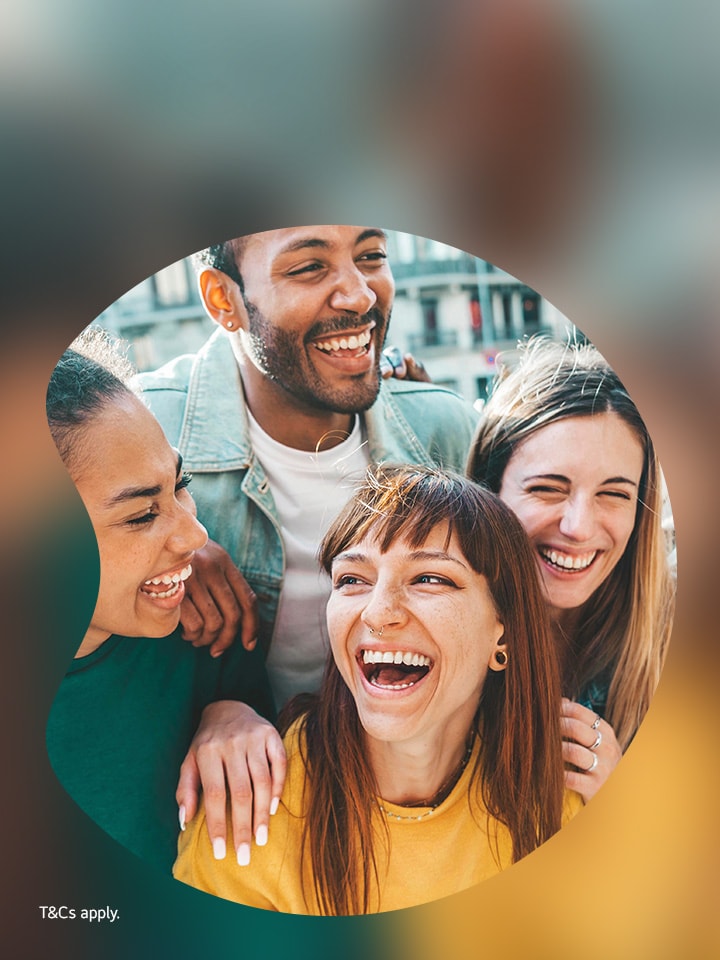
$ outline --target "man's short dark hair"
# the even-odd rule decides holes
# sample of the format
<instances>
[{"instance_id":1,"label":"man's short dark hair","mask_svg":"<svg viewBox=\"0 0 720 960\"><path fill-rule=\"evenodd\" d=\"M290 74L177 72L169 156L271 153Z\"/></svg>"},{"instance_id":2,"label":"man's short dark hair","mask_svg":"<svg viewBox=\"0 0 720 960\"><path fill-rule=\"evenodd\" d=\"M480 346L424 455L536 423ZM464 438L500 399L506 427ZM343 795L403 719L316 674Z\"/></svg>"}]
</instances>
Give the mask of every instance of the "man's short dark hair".
<instances>
[{"instance_id":1,"label":"man's short dark hair","mask_svg":"<svg viewBox=\"0 0 720 960\"><path fill-rule=\"evenodd\" d=\"M233 280L239 286L241 293L244 293L244 283L238 265L244 245L245 237L240 237L210 246L192 255L195 268L199 273L203 267L211 267L221 271Z\"/></svg>"}]
</instances>

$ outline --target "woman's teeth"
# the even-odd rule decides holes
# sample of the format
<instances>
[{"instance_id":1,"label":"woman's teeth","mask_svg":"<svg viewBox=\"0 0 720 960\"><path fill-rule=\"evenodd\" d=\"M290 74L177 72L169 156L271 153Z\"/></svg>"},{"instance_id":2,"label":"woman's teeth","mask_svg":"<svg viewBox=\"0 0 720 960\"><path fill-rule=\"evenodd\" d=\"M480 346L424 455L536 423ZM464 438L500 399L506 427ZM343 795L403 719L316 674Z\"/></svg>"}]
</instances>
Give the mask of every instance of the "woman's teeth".
<instances>
[{"instance_id":1,"label":"woman's teeth","mask_svg":"<svg viewBox=\"0 0 720 960\"><path fill-rule=\"evenodd\" d=\"M553 550L541 549L539 554L547 561L556 566L565 570L582 570L588 567L593 561L597 554L597 550L585 555L573 557Z\"/></svg>"},{"instance_id":2,"label":"woman's teeth","mask_svg":"<svg viewBox=\"0 0 720 960\"><path fill-rule=\"evenodd\" d=\"M364 650L362 655L364 663L403 664L407 666L430 666L432 661L428 657L416 653L399 651L382 651Z\"/></svg>"},{"instance_id":3,"label":"woman's teeth","mask_svg":"<svg viewBox=\"0 0 720 960\"><path fill-rule=\"evenodd\" d=\"M340 350L356 350L360 348L364 349L370 341L372 335L370 329L358 335L352 335L349 337L334 338L327 341L319 341L314 344L319 349L329 353L336 352Z\"/></svg>"},{"instance_id":4,"label":"woman's teeth","mask_svg":"<svg viewBox=\"0 0 720 960\"><path fill-rule=\"evenodd\" d=\"M169 587L168 591L158 592L149 590L143 591L155 598L164 598L172 596L178 592L180 583L188 579L192 572L192 566L188 565L180 571L172 574L168 574L145 581L144 587L165 585Z\"/></svg>"}]
</instances>

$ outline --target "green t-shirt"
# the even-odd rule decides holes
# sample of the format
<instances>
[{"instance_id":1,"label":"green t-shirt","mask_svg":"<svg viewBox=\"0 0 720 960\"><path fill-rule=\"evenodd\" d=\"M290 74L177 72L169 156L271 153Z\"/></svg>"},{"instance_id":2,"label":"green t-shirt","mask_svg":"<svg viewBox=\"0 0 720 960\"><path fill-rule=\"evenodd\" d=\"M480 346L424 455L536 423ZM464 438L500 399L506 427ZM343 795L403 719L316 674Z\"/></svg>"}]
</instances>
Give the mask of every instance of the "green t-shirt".
<instances>
[{"instance_id":1,"label":"green t-shirt","mask_svg":"<svg viewBox=\"0 0 720 960\"><path fill-rule=\"evenodd\" d=\"M48 753L54 772L69 795L106 832L137 855L169 873L175 858L178 824L175 794L180 767L197 727L202 710L208 703L221 699L236 699L251 704L259 713L272 718L272 699L260 651L246 652L238 640L219 659L211 658L207 648L195 648L175 633L163 639L111 637L90 655L73 660L52 704L46 732Z\"/></svg>"}]
</instances>

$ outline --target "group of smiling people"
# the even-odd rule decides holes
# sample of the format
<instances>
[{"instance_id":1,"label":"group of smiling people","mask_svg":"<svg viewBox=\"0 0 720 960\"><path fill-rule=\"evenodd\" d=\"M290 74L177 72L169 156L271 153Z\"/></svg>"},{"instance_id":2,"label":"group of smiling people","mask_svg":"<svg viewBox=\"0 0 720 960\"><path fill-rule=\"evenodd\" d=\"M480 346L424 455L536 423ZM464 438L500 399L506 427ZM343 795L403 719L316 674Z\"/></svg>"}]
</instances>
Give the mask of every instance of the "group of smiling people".
<instances>
[{"instance_id":1,"label":"group of smiling people","mask_svg":"<svg viewBox=\"0 0 720 960\"><path fill-rule=\"evenodd\" d=\"M319 690L308 690L285 705L276 721L284 742L267 748L275 781L270 826L228 858L209 834L203 805L180 832L175 878L215 895L252 906L292 913L339 915L394 910L465 890L521 859L554 834L603 784L634 736L658 682L670 631L674 590L662 520L663 483L654 448L642 418L615 373L592 345L532 340L501 371L481 414L464 471L389 463L372 465L322 537L318 557L330 583L326 625L331 648ZM123 800L139 816L116 836L132 848L132 830L160 831L164 812L151 819L155 771L182 759L203 706L217 698L237 699L272 718L261 650L245 651L239 641L219 659L182 641L175 631L195 552L206 542L179 458L150 412L131 391L104 338L87 337L65 353L52 376L47 407L51 432L90 516L98 543L101 573L97 607L59 696L70 698L82 671L95 670L94 687L112 712L117 666L102 679L110 648L122 649L124 676L136 677L138 658L157 656L157 674L142 659L145 691L125 697L117 737L130 742L143 776L138 793ZM70 793L103 825L118 818L116 799L87 791L95 766L105 771L113 758L88 755L94 737L79 741L72 713L56 703L47 734L51 760ZM148 735L149 717L168 728L166 741ZM226 837L232 837L236 814L228 804Z\"/></svg>"}]
</instances>

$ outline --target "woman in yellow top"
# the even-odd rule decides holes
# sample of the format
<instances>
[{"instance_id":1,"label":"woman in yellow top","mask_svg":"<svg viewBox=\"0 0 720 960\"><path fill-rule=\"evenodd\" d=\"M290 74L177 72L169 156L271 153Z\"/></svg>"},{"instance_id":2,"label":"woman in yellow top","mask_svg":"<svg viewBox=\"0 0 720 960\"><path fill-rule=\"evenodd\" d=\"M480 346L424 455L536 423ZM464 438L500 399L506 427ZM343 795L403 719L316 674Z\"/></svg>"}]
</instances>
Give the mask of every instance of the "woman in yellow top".
<instances>
[{"instance_id":1,"label":"woman in yellow top","mask_svg":"<svg viewBox=\"0 0 720 960\"><path fill-rule=\"evenodd\" d=\"M245 904L284 912L335 915L374 912L408 907L460 891L491 876L531 852L558 830L563 819L563 786L558 677L541 590L527 537L510 509L495 496L456 474L412 467L380 467L370 471L361 489L332 525L321 546L321 563L333 580L327 615L332 651L319 697L294 703L296 718L285 737L290 771L268 845L255 848L250 866L239 867L230 859L215 861L201 814L181 837L175 877L207 892ZM580 806L579 796L567 795L565 816Z\"/></svg>"}]
</instances>

